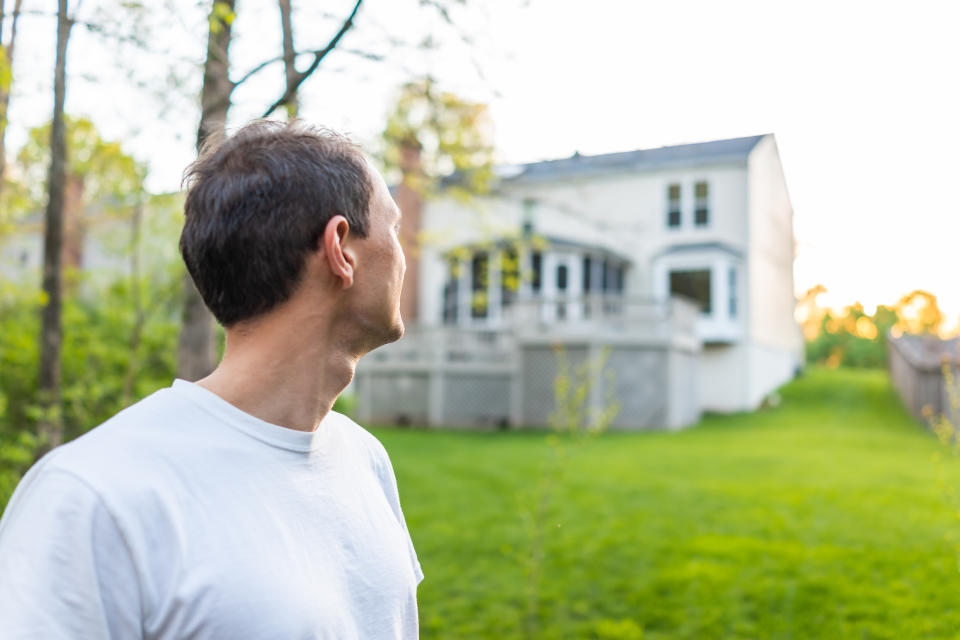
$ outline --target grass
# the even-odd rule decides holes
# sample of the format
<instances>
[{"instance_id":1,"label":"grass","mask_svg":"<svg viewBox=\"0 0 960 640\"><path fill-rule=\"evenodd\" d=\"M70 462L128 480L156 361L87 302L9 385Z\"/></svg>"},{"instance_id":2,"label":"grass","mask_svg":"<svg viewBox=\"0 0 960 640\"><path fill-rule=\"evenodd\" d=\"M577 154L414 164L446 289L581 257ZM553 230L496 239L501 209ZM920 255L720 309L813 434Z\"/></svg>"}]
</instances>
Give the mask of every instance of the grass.
<instances>
[{"instance_id":1,"label":"grass","mask_svg":"<svg viewBox=\"0 0 960 640\"><path fill-rule=\"evenodd\" d=\"M938 479L937 441L904 413L883 371L815 370L783 389L781 406L751 414L706 417L698 427L679 433L610 433L569 449L549 513L538 610L527 616L534 490L551 450L543 433L475 433L377 429L394 462L407 519L426 577L419 590L422 638L634 638L657 639L764 638L960 638L960 576L955 545L960 527ZM959 461L946 459L946 481L960 487Z\"/></svg>"}]
</instances>

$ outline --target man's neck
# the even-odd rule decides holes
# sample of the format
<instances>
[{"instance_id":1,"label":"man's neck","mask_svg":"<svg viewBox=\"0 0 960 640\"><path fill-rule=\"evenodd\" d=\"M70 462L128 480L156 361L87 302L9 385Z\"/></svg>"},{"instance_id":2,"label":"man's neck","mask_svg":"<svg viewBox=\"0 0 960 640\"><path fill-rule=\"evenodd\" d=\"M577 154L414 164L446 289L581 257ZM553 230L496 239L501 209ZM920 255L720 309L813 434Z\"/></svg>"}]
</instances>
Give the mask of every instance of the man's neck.
<instances>
[{"instance_id":1,"label":"man's neck","mask_svg":"<svg viewBox=\"0 0 960 640\"><path fill-rule=\"evenodd\" d=\"M359 356L350 352L334 339L325 340L319 337L332 335L322 330L323 322L291 321L290 317L270 317L252 327L227 331L227 343L223 359L215 371L197 383L243 411L267 422L297 430L313 431L331 409L337 397L352 379Z\"/></svg>"}]
</instances>

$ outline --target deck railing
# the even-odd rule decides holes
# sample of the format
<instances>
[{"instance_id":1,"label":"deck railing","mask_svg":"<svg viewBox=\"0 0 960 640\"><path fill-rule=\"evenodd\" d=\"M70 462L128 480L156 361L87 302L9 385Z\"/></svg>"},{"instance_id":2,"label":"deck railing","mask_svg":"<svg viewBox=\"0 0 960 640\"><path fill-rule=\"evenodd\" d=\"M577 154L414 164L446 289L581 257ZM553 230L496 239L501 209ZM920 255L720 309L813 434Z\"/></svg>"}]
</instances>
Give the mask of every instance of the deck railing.
<instances>
[{"instance_id":1,"label":"deck railing","mask_svg":"<svg viewBox=\"0 0 960 640\"><path fill-rule=\"evenodd\" d=\"M509 365L517 361L517 341L537 338L564 342L572 337L602 340L606 338L648 340L695 340L696 326L699 311L696 305L683 299L655 300L606 295L600 296L540 298L515 301L500 317L476 321L472 326L450 325L433 326L409 325L403 339L374 351L365 361L382 365L401 366L407 365L426 366L469 364L496 365Z\"/></svg>"}]
</instances>

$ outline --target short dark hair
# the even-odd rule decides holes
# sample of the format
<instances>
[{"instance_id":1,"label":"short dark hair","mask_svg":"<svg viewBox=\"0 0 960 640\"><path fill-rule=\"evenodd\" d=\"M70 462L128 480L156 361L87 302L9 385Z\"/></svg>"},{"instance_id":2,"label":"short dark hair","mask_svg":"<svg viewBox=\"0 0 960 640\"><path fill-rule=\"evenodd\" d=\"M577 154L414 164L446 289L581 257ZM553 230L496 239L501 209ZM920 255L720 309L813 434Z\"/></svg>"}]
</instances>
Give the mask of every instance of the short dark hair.
<instances>
[{"instance_id":1,"label":"short dark hair","mask_svg":"<svg viewBox=\"0 0 960 640\"><path fill-rule=\"evenodd\" d=\"M189 185L185 205L185 223L180 240L180 252L203 300L219 322L226 327L267 312L287 300L298 286L308 254L315 249L330 219L339 214L346 216L353 234L366 237L373 184L364 157L358 146L339 134L300 123L253 121L225 140L209 142L185 172L184 181Z\"/></svg>"}]
</instances>

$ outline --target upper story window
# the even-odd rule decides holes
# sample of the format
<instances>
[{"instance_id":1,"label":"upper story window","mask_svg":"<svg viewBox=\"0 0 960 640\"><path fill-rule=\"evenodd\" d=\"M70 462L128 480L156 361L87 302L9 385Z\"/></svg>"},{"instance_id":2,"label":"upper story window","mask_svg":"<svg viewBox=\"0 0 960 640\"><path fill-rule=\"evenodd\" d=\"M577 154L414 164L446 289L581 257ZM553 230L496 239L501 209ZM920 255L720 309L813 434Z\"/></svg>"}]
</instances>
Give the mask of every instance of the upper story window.
<instances>
[{"instance_id":1,"label":"upper story window","mask_svg":"<svg viewBox=\"0 0 960 640\"><path fill-rule=\"evenodd\" d=\"M709 191L707 182L702 181L695 184L695 199L694 222L696 226L704 226L708 224L709 216Z\"/></svg>"},{"instance_id":2,"label":"upper story window","mask_svg":"<svg viewBox=\"0 0 960 640\"><path fill-rule=\"evenodd\" d=\"M678 184L672 184L668 186L668 200L667 223L668 227L675 228L681 226L681 186Z\"/></svg>"}]
</instances>

